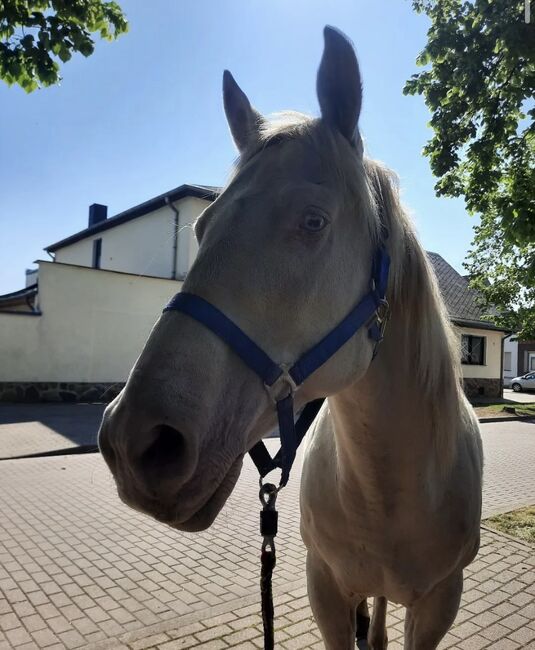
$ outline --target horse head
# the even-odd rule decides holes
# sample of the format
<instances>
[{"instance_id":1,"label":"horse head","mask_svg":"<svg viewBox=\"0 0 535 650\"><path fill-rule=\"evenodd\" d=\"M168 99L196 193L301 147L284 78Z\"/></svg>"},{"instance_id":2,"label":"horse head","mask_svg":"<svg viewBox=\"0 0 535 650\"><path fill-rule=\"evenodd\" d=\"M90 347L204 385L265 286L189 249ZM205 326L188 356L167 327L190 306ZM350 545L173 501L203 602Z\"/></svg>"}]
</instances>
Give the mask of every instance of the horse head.
<instances>
[{"instance_id":1,"label":"horse head","mask_svg":"<svg viewBox=\"0 0 535 650\"><path fill-rule=\"evenodd\" d=\"M321 116L317 118L287 112L270 121L255 110L228 71L223 78L224 104L230 130L240 155L231 182L198 219L195 229L200 248L182 290L200 297L220 310L280 365L291 365L347 315L369 290L373 256L382 231L373 184L367 175L358 125L362 95L360 73L353 47L338 31L326 27L324 51L316 80ZM99 436L101 451L116 480L120 497L128 504L180 530L199 530L210 526L230 494L240 473L243 456L277 424L272 399L263 383L219 337L182 311L165 311L156 324L120 395L107 408ZM314 398L330 396L364 375L372 359L374 344L363 327L335 354L301 385L294 396L297 409Z\"/></svg>"}]
</instances>

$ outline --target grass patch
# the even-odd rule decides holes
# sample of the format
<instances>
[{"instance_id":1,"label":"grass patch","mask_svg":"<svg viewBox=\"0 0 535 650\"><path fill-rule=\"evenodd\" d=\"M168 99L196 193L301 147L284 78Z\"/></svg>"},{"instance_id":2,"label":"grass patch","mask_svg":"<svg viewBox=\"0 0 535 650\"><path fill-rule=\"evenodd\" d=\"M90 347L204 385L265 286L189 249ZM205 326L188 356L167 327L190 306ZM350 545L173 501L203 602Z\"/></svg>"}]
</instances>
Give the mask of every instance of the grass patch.
<instances>
[{"instance_id":1,"label":"grass patch","mask_svg":"<svg viewBox=\"0 0 535 650\"><path fill-rule=\"evenodd\" d=\"M497 402L499 403L481 404L474 403L474 407L479 418L480 417L494 417L523 416L535 417L535 403L509 403Z\"/></svg>"},{"instance_id":2,"label":"grass patch","mask_svg":"<svg viewBox=\"0 0 535 650\"><path fill-rule=\"evenodd\" d=\"M535 544L535 506L531 506L510 512L502 514L486 519L483 523L493 528L533 544Z\"/></svg>"}]
</instances>

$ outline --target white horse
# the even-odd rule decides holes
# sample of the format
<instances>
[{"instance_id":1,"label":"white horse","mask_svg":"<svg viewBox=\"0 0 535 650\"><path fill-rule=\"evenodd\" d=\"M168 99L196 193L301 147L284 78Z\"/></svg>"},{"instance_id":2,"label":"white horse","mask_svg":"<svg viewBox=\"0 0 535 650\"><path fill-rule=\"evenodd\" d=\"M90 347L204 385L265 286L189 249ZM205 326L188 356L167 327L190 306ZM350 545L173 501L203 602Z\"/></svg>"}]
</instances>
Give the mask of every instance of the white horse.
<instances>
[{"instance_id":1,"label":"white horse","mask_svg":"<svg viewBox=\"0 0 535 650\"><path fill-rule=\"evenodd\" d=\"M296 409L317 397L329 397L315 422L306 448L301 486L301 530L307 549L307 578L311 606L328 650L345 650L355 646L355 611L367 615L366 597L376 597L368 641L373 650L386 648L385 616L387 599L406 606L405 649L433 650L455 620L462 591L463 571L478 551L481 504L482 452L477 420L461 389L458 338L451 326L425 253L400 205L392 173L364 157L358 126L362 92L357 61L351 44L336 30L325 28L325 48L317 79L320 119L289 112L271 123L254 110L229 73L224 76L224 107L240 156L232 182L196 223L200 250L182 289L210 301L235 322L278 363L291 364L335 326L368 291L373 251L382 239L392 262L387 294L392 316L376 358L372 361L374 344L363 327L295 392ZM204 529L214 521L238 479L244 454L275 426L274 406L261 381L217 335L184 313L169 310L159 319L120 396L107 408L100 434L100 448L116 480L119 494L126 503L184 532Z\"/></svg>"}]
</instances>

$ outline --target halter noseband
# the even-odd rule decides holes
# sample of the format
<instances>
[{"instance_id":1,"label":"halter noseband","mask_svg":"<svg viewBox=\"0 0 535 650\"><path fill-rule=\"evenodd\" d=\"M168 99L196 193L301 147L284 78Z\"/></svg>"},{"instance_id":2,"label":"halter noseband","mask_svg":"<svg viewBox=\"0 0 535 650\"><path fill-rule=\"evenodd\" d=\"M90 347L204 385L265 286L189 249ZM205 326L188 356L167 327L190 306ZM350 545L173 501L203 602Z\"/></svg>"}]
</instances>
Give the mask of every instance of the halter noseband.
<instances>
[{"instance_id":1,"label":"halter noseband","mask_svg":"<svg viewBox=\"0 0 535 650\"><path fill-rule=\"evenodd\" d=\"M318 343L305 353L290 367L275 363L243 330L212 304L196 295L183 292L176 294L166 306L163 311L181 311L205 326L228 345L263 382L276 407L278 419L281 447L273 459L262 441L258 442L249 452L262 478L275 468L282 469L280 487L285 487L299 445L323 403L323 398L307 403L296 423L294 419L294 394L305 380L336 353L363 325L367 325L370 338L375 341L374 358L379 343L382 339L389 314L389 307L385 296L388 282L390 257L382 245L377 248L373 261L370 290L345 318Z\"/></svg>"}]
</instances>

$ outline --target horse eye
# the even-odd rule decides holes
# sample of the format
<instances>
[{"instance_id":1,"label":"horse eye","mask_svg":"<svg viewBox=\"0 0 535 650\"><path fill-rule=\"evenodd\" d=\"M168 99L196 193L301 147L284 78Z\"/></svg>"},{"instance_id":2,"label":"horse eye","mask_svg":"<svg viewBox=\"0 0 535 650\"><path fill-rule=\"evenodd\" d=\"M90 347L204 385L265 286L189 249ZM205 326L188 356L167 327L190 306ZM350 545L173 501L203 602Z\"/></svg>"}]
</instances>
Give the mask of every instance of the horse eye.
<instances>
[{"instance_id":1,"label":"horse eye","mask_svg":"<svg viewBox=\"0 0 535 650\"><path fill-rule=\"evenodd\" d=\"M307 213L302 221L301 228L310 232L318 232L325 228L328 223L328 219L324 216L320 214L316 213Z\"/></svg>"}]
</instances>

